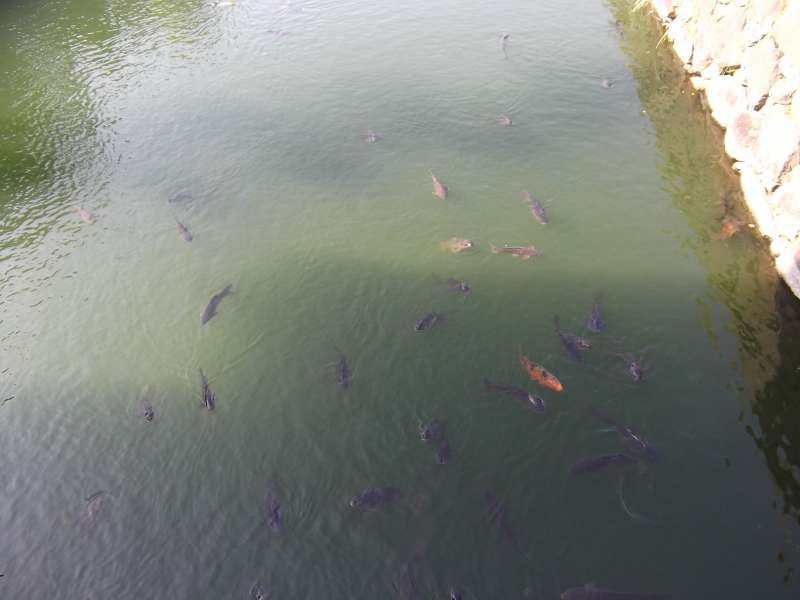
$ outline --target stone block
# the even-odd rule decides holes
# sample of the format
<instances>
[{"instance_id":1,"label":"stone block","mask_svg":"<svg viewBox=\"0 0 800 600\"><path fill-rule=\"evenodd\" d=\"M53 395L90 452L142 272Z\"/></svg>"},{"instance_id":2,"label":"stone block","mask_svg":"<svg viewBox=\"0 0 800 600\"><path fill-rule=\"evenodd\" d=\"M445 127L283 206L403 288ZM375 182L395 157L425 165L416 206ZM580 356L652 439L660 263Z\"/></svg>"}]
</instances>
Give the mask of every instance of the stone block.
<instances>
[{"instance_id":1,"label":"stone block","mask_svg":"<svg viewBox=\"0 0 800 600\"><path fill-rule=\"evenodd\" d=\"M664 20L671 19L676 16L676 3L672 0L651 0L653 7L660 18Z\"/></svg>"},{"instance_id":2,"label":"stone block","mask_svg":"<svg viewBox=\"0 0 800 600\"><path fill-rule=\"evenodd\" d=\"M724 143L726 152L734 159L749 164L753 164L756 154L755 154L760 132L762 118L760 114L749 111L740 113L730 121L725 134Z\"/></svg>"},{"instance_id":3,"label":"stone block","mask_svg":"<svg viewBox=\"0 0 800 600\"><path fill-rule=\"evenodd\" d=\"M758 139L755 150L758 161L757 167L761 174L763 184L770 191L776 188L784 176L800 162L800 127L786 111L774 105L764 114L759 128Z\"/></svg>"},{"instance_id":4,"label":"stone block","mask_svg":"<svg viewBox=\"0 0 800 600\"><path fill-rule=\"evenodd\" d=\"M744 75L747 88L747 102L748 108L760 108L766 100L770 90L780 75L778 63L779 55L775 44L771 38L766 37L751 47L746 49L743 54L741 71Z\"/></svg>"},{"instance_id":5,"label":"stone block","mask_svg":"<svg viewBox=\"0 0 800 600\"><path fill-rule=\"evenodd\" d=\"M706 82L706 91L708 102L715 120L723 127L728 127L736 115L747 109L747 100L744 88L731 77L718 75Z\"/></svg>"},{"instance_id":6,"label":"stone block","mask_svg":"<svg viewBox=\"0 0 800 600\"><path fill-rule=\"evenodd\" d=\"M677 21L673 21L668 28L668 36L671 40L676 53L683 63L690 63L693 52L693 43L683 24Z\"/></svg>"},{"instance_id":7,"label":"stone block","mask_svg":"<svg viewBox=\"0 0 800 600\"><path fill-rule=\"evenodd\" d=\"M773 85L769 93L768 102L771 104L786 106L790 106L798 88L798 82L793 82L784 78L779 78Z\"/></svg>"},{"instance_id":8,"label":"stone block","mask_svg":"<svg viewBox=\"0 0 800 600\"><path fill-rule=\"evenodd\" d=\"M787 57L796 65L800 65L800 2L795 1L789 3L783 12L776 19L773 28L772 35L781 51Z\"/></svg>"}]
</instances>

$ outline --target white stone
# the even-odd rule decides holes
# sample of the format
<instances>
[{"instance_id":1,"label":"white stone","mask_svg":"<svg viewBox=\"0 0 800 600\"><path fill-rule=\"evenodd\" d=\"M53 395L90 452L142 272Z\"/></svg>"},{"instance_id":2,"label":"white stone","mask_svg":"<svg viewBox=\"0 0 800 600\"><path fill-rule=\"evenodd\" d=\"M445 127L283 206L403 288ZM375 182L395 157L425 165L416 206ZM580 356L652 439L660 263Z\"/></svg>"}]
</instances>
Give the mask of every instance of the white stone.
<instances>
[{"instance_id":1,"label":"white stone","mask_svg":"<svg viewBox=\"0 0 800 600\"><path fill-rule=\"evenodd\" d=\"M759 136L762 118L760 114L754 112L746 111L738 114L730 123L725 134L724 143L726 152L734 159L739 160L747 164L753 164L755 157L755 151Z\"/></svg>"},{"instance_id":2,"label":"white stone","mask_svg":"<svg viewBox=\"0 0 800 600\"><path fill-rule=\"evenodd\" d=\"M664 20L670 19L675 17L676 6L674 0L652 0L652 4L659 17Z\"/></svg>"},{"instance_id":3,"label":"white stone","mask_svg":"<svg viewBox=\"0 0 800 600\"><path fill-rule=\"evenodd\" d=\"M763 120L759 129L758 140L756 147L756 154L758 161L758 169L761 173L764 186L770 191L779 185L781 178L800 162L800 126L790 117L788 113L777 106L772 106L763 116Z\"/></svg>"},{"instance_id":4,"label":"white stone","mask_svg":"<svg viewBox=\"0 0 800 600\"><path fill-rule=\"evenodd\" d=\"M765 38L758 43L744 51L742 59L742 66L739 71L743 73L747 87L747 102L748 108L761 108L771 88L780 75L778 64L779 53L771 38Z\"/></svg>"},{"instance_id":5,"label":"white stone","mask_svg":"<svg viewBox=\"0 0 800 600\"><path fill-rule=\"evenodd\" d=\"M727 127L735 116L747 109L747 101L744 88L740 85L730 76L718 76L706 82L706 91L708 102L715 120L723 127Z\"/></svg>"},{"instance_id":6,"label":"white stone","mask_svg":"<svg viewBox=\"0 0 800 600\"><path fill-rule=\"evenodd\" d=\"M688 34L681 24L677 21L673 21L668 28L668 36L672 41L676 53L683 63L690 63L693 52L693 44Z\"/></svg>"},{"instance_id":7,"label":"white stone","mask_svg":"<svg viewBox=\"0 0 800 600\"><path fill-rule=\"evenodd\" d=\"M740 181L746 203L756 222L761 233L771 239L776 238L778 234L773 220L771 208L767 200L767 194L758 176L751 167L747 166L742 169L740 176Z\"/></svg>"},{"instance_id":8,"label":"white stone","mask_svg":"<svg viewBox=\"0 0 800 600\"><path fill-rule=\"evenodd\" d=\"M772 87L769 93L769 97L768 101L772 104L782 105L786 106L790 105L798 87L797 83L783 78L779 78Z\"/></svg>"},{"instance_id":9,"label":"white stone","mask_svg":"<svg viewBox=\"0 0 800 600\"><path fill-rule=\"evenodd\" d=\"M779 15L775 21L772 31L772 35L781 51L787 57L796 65L800 65L800 3L795 0L787 5L783 13Z\"/></svg>"}]
</instances>

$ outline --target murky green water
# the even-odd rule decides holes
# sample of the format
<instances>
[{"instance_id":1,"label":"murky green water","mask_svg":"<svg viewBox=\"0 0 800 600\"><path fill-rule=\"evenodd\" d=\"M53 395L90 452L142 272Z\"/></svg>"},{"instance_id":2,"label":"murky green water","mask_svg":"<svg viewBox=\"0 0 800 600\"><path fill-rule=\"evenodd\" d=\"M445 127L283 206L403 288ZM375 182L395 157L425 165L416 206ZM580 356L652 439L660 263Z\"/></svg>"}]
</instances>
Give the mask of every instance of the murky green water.
<instances>
[{"instance_id":1,"label":"murky green water","mask_svg":"<svg viewBox=\"0 0 800 600\"><path fill-rule=\"evenodd\" d=\"M427 3L240 0L231 5L203 1L47 1L0 4L0 401L0 475L0 598L247 598L255 581L272 588L274 598L400 598L405 564L421 598L443 598L454 585L469 598L556 598L565 588L592 582L616 589L665 592L682 599L796 598L800 504L799 309L772 272L765 246L747 230L721 242L718 195L736 186L724 168L716 136L651 22L623 0L566 7L561 2ZM639 430L660 452L661 460L571 477L569 467L580 458L627 450L588 410L594 406ZM579 333L596 293L602 292L607 326L578 365L563 352L551 321L557 312L566 330ZM483 377L527 387L548 403L542 416L482 389ZM402 488L404 499L378 512L349 509L348 500L364 488L386 485ZM443 420L453 456L444 466L417 436L417 424L435 417ZM562 395L527 382L516 357L518 347L564 381ZM279 499L285 527L277 533L265 525L264 498L268 482ZM528 261L489 252L490 244L535 244L543 256ZM513 541L490 524L485 492L502 499ZM205 327L199 318L210 297L230 282L234 292ZM539 226L519 196L524 189L541 199L552 221ZM639 355L647 370L644 382L632 382L618 353ZM345 354L355 376L347 392L336 384L337 348ZM461 255L443 251L438 243L454 235L475 240L477 248ZM213 414L200 408L200 367L218 396ZM414 332L414 322L433 309L446 318L429 332ZM451 188L446 202L431 196L430 168ZM444 277L464 278L474 290L466 297L446 289ZM152 423L142 417L143 394L156 410ZM94 225L80 221L77 205L97 215ZM176 231L176 218L195 236L187 244ZM495 122L500 113L513 118L509 128ZM510 32L505 54L499 36Z\"/></svg>"}]
</instances>

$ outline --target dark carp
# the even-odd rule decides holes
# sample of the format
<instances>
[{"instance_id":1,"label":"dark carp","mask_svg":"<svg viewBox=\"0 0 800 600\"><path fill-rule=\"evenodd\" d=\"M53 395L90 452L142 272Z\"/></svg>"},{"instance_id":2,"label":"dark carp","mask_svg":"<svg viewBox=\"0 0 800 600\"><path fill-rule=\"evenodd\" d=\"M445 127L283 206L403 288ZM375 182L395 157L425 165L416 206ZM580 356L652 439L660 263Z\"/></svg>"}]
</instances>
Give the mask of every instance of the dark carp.
<instances>
[{"instance_id":1,"label":"dark carp","mask_svg":"<svg viewBox=\"0 0 800 600\"><path fill-rule=\"evenodd\" d=\"M283 518L281 512L281 506L279 498L272 486L268 486L265 493L264 504L265 521L268 527L274 531L280 531L283 526Z\"/></svg>"},{"instance_id":2,"label":"dark carp","mask_svg":"<svg viewBox=\"0 0 800 600\"><path fill-rule=\"evenodd\" d=\"M663 594L651 593L620 592L597 587L593 584L586 584L583 586L568 589L561 594L561 600L668 600L671 596Z\"/></svg>"},{"instance_id":3,"label":"dark carp","mask_svg":"<svg viewBox=\"0 0 800 600\"><path fill-rule=\"evenodd\" d=\"M201 319L201 324L204 325L216 315L216 310L223 298L232 293L232 284L229 284L221 291L213 295L203 312Z\"/></svg>"},{"instance_id":4,"label":"dark carp","mask_svg":"<svg viewBox=\"0 0 800 600\"><path fill-rule=\"evenodd\" d=\"M562 332L558 315L554 315L553 319L556 333L558 336L564 349L569 356L577 362L582 362L582 357L581 350L576 342L575 336L569 336Z\"/></svg>"},{"instance_id":5,"label":"dark carp","mask_svg":"<svg viewBox=\"0 0 800 600\"><path fill-rule=\"evenodd\" d=\"M595 333L601 332L605 327L605 323L602 316L601 305L601 296L599 293L593 302L589 316L586 321L586 328Z\"/></svg>"},{"instance_id":6,"label":"dark carp","mask_svg":"<svg viewBox=\"0 0 800 600\"><path fill-rule=\"evenodd\" d=\"M451 456L451 451L449 443L447 440L443 440L437 449L436 454L436 460L437 464L442 465L447 464Z\"/></svg>"},{"instance_id":7,"label":"dark carp","mask_svg":"<svg viewBox=\"0 0 800 600\"><path fill-rule=\"evenodd\" d=\"M484 385L487 390L502 392L523 403L524 406L538 413L542 413L546 411L545 403L543 399L519 387L511 385L492 382L484 378Z\"/></svg>"},{"instance_id":8,"label":"dark carp","mask_svg":"<svg viewBox=\"0 0 800 600\"><path fill-rule=\"evenodd\" d=\"M570 469L570 473L575 474L591 473L602 469L612 465L628 465L633 463L634 459L624 453L603 455L596 457L587 457L579 459Z\"/></svg>"},{"instance_id":9,"label":"dark carp","mask_svg":"<svg viewBox=\"0 0 800 600\"><path fill-rule=\"evenodd\" d=\"M408 564L404 564L401 570L401 572L395 584L398 592L403 600L419 600L420 597L418 593L416 584Z\"/></svg>"},{"instance_id":10,"label":"dark carp","mask_svg":"<svg viewBox=\"0 0 800 600\"><path fill-rule=\"evenodd\" d=\"M440 321L441 317L442 316L435 312L428 313L416 322L414 327L415 331L419 332L431 329Z\"/></svg>"},{"instance_id":11,"label":"dark carp","mask_svg":"<svg viewBox=\"0 0 800 600\"><path fill-rule=\"evenodd\" d=\"M458 590L454 588L451 588L449 592L448 600L463 600L463 594Z\"/></svg>"},{"instance_id":12,"label":"dark carp","mask_svg":"<svg viewBox=\"0 0 800 600\"><path fill-rule=\"evenodd\" d=\"M95 526L98 516L103 512L110 502L110 495L105 491L101 490L93 494L86 498L86 504L79 518L79 524L85 528L90 529Z\"/></svg>"},{"instance_id":13,"label":"dark carp","mask_svg":"<svg viewBox=\"0 0 800 600\"><path fill-rule=\"evenodd\" d=\"M191 242L193 238L191 234L186 226L176 219L176 223L179 234L183 240L187 242Z\"/></svg>"},{"instance_id":14,"label":"dark carp","mask_svg":"<svg viewBox=\"0 0 800 600\"><path fill-rule=\"evenodd\" d=\"M643 455L649 460L656 460L659 455L658 451L650 444L637 432L608 415L592 407L590 411L594 417L605 424L609 425L615 429L624 443L633 450Z\"/></svg>"},{"instance_id":15,"label":"dark carp","mask_svg":"<svg viewBox=\"0 0 800 600\"><path fill-rule=\"evenodd\" d=\"M352 374L347 362L345 355L339 350L339 359L336 366L336 375L338 384L344 389L347 390L351 382Z\"/></svg>"},{"instance_id":16,"label":"dark carp","mask_svg":"<svg viewBox=\"0 0 800 600\"><path fill-rule=\"evenodd\" d=\"M437 441L437 440L441 439L444 434L444 423L435 417L434 419L427 423L420 423L418 426L418 433L421 440L425 442Z\"/></svg>"},{"instance_id":17,"label":"dark carp","mask_svg":"<svg viewBox=\"0 0 800 600\"><path fill-rule=\"evenodd\" d=\"M215 409L216 401L216 396L210 387L208 381L203 372L202 369L199 369L201 380L201 399L202 397L201 405L209 411L213 411Z\"/></svg>"},{"instance_id":18,"label":"dark carp","mask_svg":"<svg viewBox=\"0 0 800 600\"><path fill-rule=\"evenodd\" d=\"M522 194L523 200L529 204L533 216L537 219L540 224L545 225L549 223L549 220L542 204L527 191L523 191Z\"/></svg>"},{"instance_id":19,"label":"dark carp","mask_svg":"<svg viewBox=\"0 0 800 600\"><path fill-rule=\"evenodd\" d=\"M271 591L269 587L263 585L260 581L256 581L251 588L249 594L250 600L268 600L271 596Z\"/></svg>"},{"instance_id":20,"label":"dark carp","mask_svg":"<svg viewBox=\"0 0 800 600\"><path fill-rule=\"evenodd\" d=\"M505 253L519 257L524 260L528 260L532 257L540 256L540 253L533 245L529 246L513 246L505 245L500 248L490 243L491 251L496 254Z\"/></svg>"},{"instance_id":21,"label":"dark carp","mask_svg":"<svg viewBox=\"0 0 800 600\"><path fill-rule=\"evenodd\" d=\"M492 493L486 490L484 497L487 505L487 513L490 524L498 530L500 534L512 542L516 543L516 537L508 524L505 508L501 500Z\"/></svg>"},{"instance_id":22,"label":"dark carp","mask_svg":"<svg viewBox=\"0 0 800 600\"><path fill-rule=\"evenodd\" d=\"M378 488L367 488L349 500L349 506L358 509L368 511L374 510L392 503L400 499L403 495L402 491L397 488L390 486Z\"/></svg>"},{"instance_id":23,"label":"dark carp","mask_svg":"<svg viewBox=\"0 0 800 600\"><path fill-rule=\"evenodd\" d=\"M645 376L645 369L639 360L633 354L622 354L618 353L617 355L626 362L626 370L628 374L635 383L641 382Z\"/></svg>"}]
</instances>

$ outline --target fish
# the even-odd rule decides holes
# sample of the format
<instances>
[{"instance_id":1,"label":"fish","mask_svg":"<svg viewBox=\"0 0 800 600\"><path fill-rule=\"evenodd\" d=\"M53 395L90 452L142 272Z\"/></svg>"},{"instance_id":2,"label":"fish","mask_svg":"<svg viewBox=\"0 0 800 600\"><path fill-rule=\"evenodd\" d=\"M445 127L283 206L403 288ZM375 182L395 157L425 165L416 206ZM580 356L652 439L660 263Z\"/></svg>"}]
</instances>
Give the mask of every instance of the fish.
<instances>
[{"instance_id":1,"label":"fish","mask_svg":"<svg viewBox=\"0 0 800 600\"><path fill-rule=\"evenodd\" d=\"M375 143L382 139L381 135L370 130L371 131L367 131L364 137L365 141L369 143Z\"/></svg>"},{"instance_id":2,"label":"fish","mask_svg":"<svg viewBox=\"0 0 800 600\"><path fill-rule=\"evenodd\" d=\"M343 389L347 390L350 384L352 374L347 363L345 355L340 351L339 354L339 359L337 363L336 370L337 381Z\"/></svg>"},{"instance_id":3,"label":"fish","mask_svg":"<svg viewBox=\"0 0 800 600\"><path fill-rule=\"evenodd\" d=\"M626 362L626 369L631 378L635 382L641 382L644 378L645 374L645 370L640 361L636 357L631 354L616 354Z\"/></svg>"},{"instance_id":4,"label":"fish","mask_svg":"<svg viewBox=\"0 0 800 600\"><path fill-rule=\"evenodd\" d=\"M145 419L149 422L153 421L154 417L154 410L151 404L147 401L143 401L143 415Z\"/></svg>"},{"instance_id":5,"label":"fish","mask_svg":"<svg viewBox=\"0 0 800 600\"><path fill-rule=\"evenodd\" d=\"M269 587L265 587L260 581L256 581L250 589L249 596L251 600L268 600L271 596L271 590Z\"/></svg>"},{"instance_id":6,"label":"fish","mask_svg":"<svg viewBox=\"0 0 800 600\"><path fill-rule=\"evenodd\" d=\"M570 357L577 362L581 362L582 358L581 349L576 340L576 336L569 336L561 331L560 326L560 321L558 315L554 315L554 320L555 330L565 350Z\"/></svg>"},{"instance_id":7,"label":"fish","mask_svg":"<svg viewBox=\"0 0 800 600\"><path fill-rule=\"evenodd\" d=\"M527 191L523 191L522 194L523 200L529 204L533 215L539 222L540 224L545 225L549 223L549 221L545 210L542 204Z\"/></svg>"},{"instance_id":8,"label":"fish","mask_svg":"<svg viewBox=\"0 0 800 600\"><path fill-rule=\"evenodd\" d=\"M474 247L474 243L470 240L456 237L452 237L442 242L441 243L442 248L449 250L454 253L462 252L463 251Z\"/></svg>"},{"instance_id":9,"label":"fish","mask_svg":"<svg viewBox=\"0 0 800 600\"><path fill-rule=\"evenodd\" d=\"M431 171L430 173L432 179L433 189L433 195L443 200L448 196L448 190L447 186L442 183Z\"/></svg>"},{"instance_id":10,"label":"fish","mask_svg":"<svg viewBox=\"0 0 800 600\"><path fill-rule=\"evenodd\" d=\"M451 451L450 446L447 440L443 440L437 449L436 454L436 462L441 465L446 464L449 460L451 455Z\"/></svg>"},{"instance_id":11,"label":"fish","mask_svg":"<svg viewBox=\"0 0 800 600\"><path fill-rule=\"evenodd\" d=\"M609 89L614 85L614 81L606 78L602 78L600 82L601 87L605 89Z\"/></svg>"},{"instance_id":12,"label":"fish","mask_svg":"<svg viewBox=\"0 0 800 600\"><path fill-rule=\"evenodd\" d=\"M516 538L512 530L508 524L504 504L495 495L486 490L484 497L487 504L487 512L490 524L498 529L501 534L508 539L516 543Z\"/></svg>"},{"instance_id":13,"label":"fish","mask_svg":"<svg viewBox=\"0 0 800 600\"><path fill-rule=\"evenodd\" d=\"M586 321L586 328L595 333L601 332L605 327L605 323L601 311L601 296L599 293L594 299L589 316Z\"/></svg>"},{"instance_id":14,"label":"fish","mask_svg":"<svg viewBox=\"0 0 800 600\"><path fill-rule=\"evenodd\" d=\"M658 458L658 451L639 434L629 427L623 424L606 414L592 407L590 411L594 417L604 423L613 427L621 437L624 443L628 445L631 449L644 455L647 459L654 460Z\"/></svg>"},{"instance_id":15,"label":"fish","mask_svg":"<svg viewBox=\"0 0 800 600\"><path fill-rule=\"evenodd\" d=\"M501 38L500 42L501 46L501 49L504 55L505 59L508 59L507 50L507 46L508 42L510 39L510 34L504 33L506 34L501 34Z\"/></svg>"},{"instance_id":16,"label":"fish","mask_svg":"<svg viewBox=\"0 0 800 600\"><path fill-rule=\"evenodd\" d=\"M548 371L545 367L530 360L529 358L522 354L520 349L518 356L520 363L524 370L529 374L530 378L545 387L554 391L559 392L563 391L563 385L554 374Z\"/></svg>"},{"instance_id":17,"label":"fish","mask_svg":"<svg viewBox=\"0 0 800 600\"><path fill-rule=\"evenodd\" d=\"M183 240L187 242L191 242L193 238L191 234L186 226L176 219L177 228L180 236Z\"/></svg>"},{"instance_id":18,"label":"fish","mask_svg":"<svg viewBox=\"0 0 800 600\"><path fill-rule=\"evenodd\" d=\"M204 406L207 410L212 411L215 409L216 399L216 395L211 389L205 376L201 368L199 371L201 378L202 400L201 405Z\"/></svg>"},{"instance_id":19,"label":"fish","mask_svg":"<svg viewBox=\"0 0 800 600\"><path fill-rule=\"evenodd\" d=\"M76 207L74 210L80 217L83 221L89 224L93 224L96 220L96 216L88 210L81 207Z\"/></svg>"},{"instance_id":20,"label":"fish","mask_svg":"<svg viewBox=\"0 0 800 600\"><path fill-rule=\"evenodd\" d=\"M592 583L579 587L570 588L561 593L561 600L667 600L671 597L665 594L649 593L620 592L597 587Z\"/></svg>"},{"instance_id":21,"label":"fish","mask_svg":"<svg viewBox=\"0 0 800 600\"><path fill-rule=\"evenodd\" d=\"M726 240L728 239L740 231L744 223L733 216L727 215L723 218L720 231L716 238L720 240Z\"/></svg>"},{"instance_id":22,"label":"fish","mask_svg":"<svg viewBox=\"0 0 800 600\"><path fill-rule=\"evenodd\" d=\"M232 284L229 284L221 291L213 295L203 312L201 319L201 324L205 324L215 316L217 308L224 297L230 294L232 290Z\"/></svg>"},{"instance_id":23,"label":"fish","mask_svg":"<svg viewBox=\"0 0 800 600\"><path fill-rule=\"evenodd\" d=\"M191 193L187 191L182 191L172 195L168 200L169 203L173 203L177 204L178 203L189 202L193 201L193 197Z\"/></svg>"},{"instance_id":24,"label":"fish","mask_svg":"<svg viewBox=\"0 0 800 600\"><path fill-rule=\"evenodd\" d=\"M396 584L397 589L400 595L403 600L418 600L419 596L415 581L412 575L408 564L404 564L402 568Z\"/></svg>"},{"instance_id":25,"label":"fish","mask_svg":"<svg viewBox=\"0 0 800 600\"><path fill-rule=\"evenodd\" d=\"M634 462L634 459L627 455L619 453L592 457L584 457L575 462L570 469L570 473L575 474L580 474L594 472L611 465L628 465Z\"/></svg>"},{"instance_id":26,"label":"fish","mask_svg":"<svg viewBox=\"0 0 800 600\"><path fill-rule=\"evenodd\" d=\"M452 291L461 293L467 295L472 291L470 286L465 281L450 277L445 279L439 278L441 277L433 276L436 280L445 284Z\"/></svg>"},{"instance_id":27,"label":"fish","mask_svg":"<svg viewBox=\"0 0 800 600\"><path fill-rule=\"evenodd\" d=\"M491 251L494 253L505 253L520 257L521 259L526 260L540 255L539 251L533 246L510 246L506 245L502 247L497 247L490 243Z\"/></svg>"},{"instance_id":28,"label":"fish","mask_svg":"<svg viewBox=\"0 0 800 600\"><path fill-rule=\"evenodd\" d=\"M463 594L458 590L452 587L449 591L449 597L448 595L449 600L463 600Z\"/></svg>"},{"instance_id":29,"label":"fish","mask_svg":"<svg viewBox=\"0 0 800 600\"><path fill-rule=\"evenodd\" d=\"M427 330L433 328L439 321L442 316L435 312L430 312L425 315L420 319L416 323L414 327L415 331L419 332Z\"/></svg>"},{"instance_id":30,"label":"fish","mask_svg":"<svg viewBox=\"0 0 800 600\"><path fill-rule=\"evenodd\" d=\"M521 388L511 385L490 382L488 379L484 379L484 385L487 390L493 390L505 393L515 399L523 403L528 408L538 413L542 413L546 411L545 403L543 399Z\"/></svg>"},{"instance_id":31,"label":"fish","mask_svg":"<svg viewBox=\"0 0 800 600\"><path fill-rule=\"evenodd\" d=\"M434 419L427 423L420 423L418 426L418 433L421 440L425 442L436 441L443 437L444 429L444 423L435 417Z\"/></svg>"},{"instance_id":32,"label":"fish","mask_svg":"<svg viewBox=\"0 0 800 600\"><path fill-rule=\"evenodd\" d=\"M265 494L264 503L265 520L268 527L274 531L281 531L283 524L283 520L281 512L281 507L279 499L277 495L271 486L268 486Z\"/></svg>"},{"instance_id":33,"label":"fish","mask_svg":"<svg viewBox=\"0 0 800 600\"><path fill-rule=\"evenodd\" d=\"M349 500L349 506L356 509L371 511L392 503L403 497L402 491L397 488L389 486L378 488L367 488Z\"/></svg>"},{"instance_id":34,"label":"fish","mask_svg":"<svg viewBox=\"0 0 800 600\"><path fill-rule=\"evenodd\" d=\"M508 126L512 125L512 120L508 115L502 114L496 117L496 119L498 123L504 126Z\"/></svg>"},{"instance_id":35,"label":"fish","mask_svg":"<svg viewBox=\"0 0 800 600\"><path fill-rule=\"evenodd\" d=\"M79 518L80 525L87 528L92 528L95 524L98 516L105 508L108 505L110 497L106 491L101 490L92 494L85 499L87 503L82 512Z\"/></svg>"}]
</instances>

